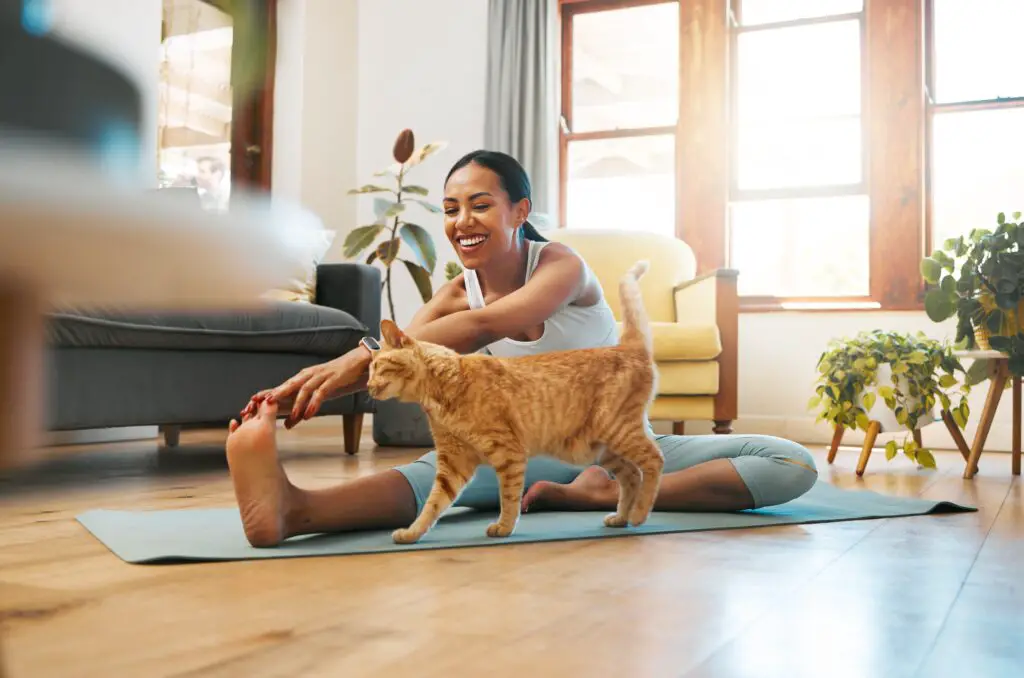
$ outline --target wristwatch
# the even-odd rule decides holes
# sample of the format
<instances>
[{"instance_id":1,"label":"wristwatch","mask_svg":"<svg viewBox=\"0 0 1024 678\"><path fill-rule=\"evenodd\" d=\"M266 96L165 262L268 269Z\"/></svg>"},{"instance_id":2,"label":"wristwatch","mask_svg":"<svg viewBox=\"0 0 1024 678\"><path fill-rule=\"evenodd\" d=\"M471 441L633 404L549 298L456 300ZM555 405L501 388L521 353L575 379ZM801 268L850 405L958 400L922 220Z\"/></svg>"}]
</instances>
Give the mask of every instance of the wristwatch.
<instances>
[{"instance_id":1,"label":"wristwatch","mask_svg":"<svg viewBox=\"0 0 1024 678\"><path fill-rule=\"evenodd\" d=\"M369 351L371 355L375 352L381 349L379 342L372 336L366 336L361 339L359 343L363 346Z\"/></svg>"}]
</instances>

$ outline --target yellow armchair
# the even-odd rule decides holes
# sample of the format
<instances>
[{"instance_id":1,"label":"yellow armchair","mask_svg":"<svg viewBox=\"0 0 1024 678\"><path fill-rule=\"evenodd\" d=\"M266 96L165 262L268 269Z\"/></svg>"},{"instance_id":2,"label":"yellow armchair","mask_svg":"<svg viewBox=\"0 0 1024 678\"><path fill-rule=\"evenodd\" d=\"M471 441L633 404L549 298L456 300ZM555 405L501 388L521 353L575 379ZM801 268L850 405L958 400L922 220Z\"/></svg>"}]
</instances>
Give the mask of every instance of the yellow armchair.
<instances>
[{"instance_id":1,"label":"yellow armchair","mask_svg":"<svg viewBox=\"0 0 1024 678\"><path fill-rule=\"evenodd\" d=\"M737 415L738 304L735 271L724 269L696 277L696 260L690 247L680 239L651 233L596 230L556 229L543 233L549 239L563 243L575 250L588 264L600 281L608 302L617 318L622 318L617 289L620 278L636 260L647 259L650 263L649 271L640 282L644 301L652 326L655 357L659 373L659 390L650 412L651 421L672 421L674 433L683 433L685 421L712 421L715 433L728 434Z\"/></svg>"}]
</instances>

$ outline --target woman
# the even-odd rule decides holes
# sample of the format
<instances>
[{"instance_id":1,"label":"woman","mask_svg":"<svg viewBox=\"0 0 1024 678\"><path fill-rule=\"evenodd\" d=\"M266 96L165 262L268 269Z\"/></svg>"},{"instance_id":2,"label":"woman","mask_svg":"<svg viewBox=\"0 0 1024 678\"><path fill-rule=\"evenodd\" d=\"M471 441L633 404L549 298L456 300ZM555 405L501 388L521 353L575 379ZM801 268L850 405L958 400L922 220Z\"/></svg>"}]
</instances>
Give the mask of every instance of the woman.
<instances>
[{"instance_id":1,"label":"woman","mask_svg":"<svg viewBox=\"0 0 1024 678\"><path fill-rule=\"evenodd\" d=\"M599 284L584 262L567 246L545 240L526 219L530 211L530 182L522 167L509 155L479 150L460 159L447 175L443 203L445 232L465 267L464 273L444 286L417 314L406 330L414 338L443 345L464 353L483 350L499 357L616 344L618 328ZM361 346L334 360L305 370L276 388L256 394L242 412L242 424L232 420L226 452L247 537L254 546L273 546L294 535L362 529L389 529L407 526L415 519L434 479L435 453L430 453L408 464L326 489L306 490L291 485L277 458L274 423L280 412L289 428L315 415L324 400L365 388L370 350ZM793 442L766 436L663 436L655 436L666 460L656 511L733 511L785 503L807 492L818 477L810 452ZM618 493L615 481L599 466L577 468L543 456L528 463L524 509L614 510ZM465 488L456 505L497 510L498 492L494 471L484 465Z\"/></svg>"}]
</instances>

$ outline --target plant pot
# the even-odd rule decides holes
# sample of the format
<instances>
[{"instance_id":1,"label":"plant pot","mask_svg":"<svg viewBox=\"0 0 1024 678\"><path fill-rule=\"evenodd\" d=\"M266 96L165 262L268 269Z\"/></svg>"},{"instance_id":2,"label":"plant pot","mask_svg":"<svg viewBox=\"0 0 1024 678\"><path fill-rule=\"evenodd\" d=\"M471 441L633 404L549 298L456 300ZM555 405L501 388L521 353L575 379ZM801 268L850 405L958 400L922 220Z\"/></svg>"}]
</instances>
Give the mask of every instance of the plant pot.
<instances>
[{"instance_id":1,"label":"plant pot","mask_svg":"<svg viewBox=\"0 0 1024 678\"><path fill-rule=\"evenodd\" d=\"M983 325L974 325L974 336L977 347L980 350L991 350L989 340L990 334L987 328Z\"/></svg>"},{"instance_id":2,"label":"plant pot","mask_svg":"<svg viewBox=\"0 0 1024 678\"><path fill-rule=\"evenodd\" d=\"M434 443L427 418L421 407L414 403L404 403L397 400L376 401L373 419L373 437L376 445L391 447L433 447Z\"/></svg>"},{"instance_id":3,"label":"plant pot","mask_svg":"<svg viewBox=\"0 0 1024 678\"><path fill-rule=\"evenodd\" d=\"M886 404L882 397L878 396L872 408L866 412L870 420L879 421L881 432L891 432L909 429L897 421L895 414ZM908 385L905 377L898 376L895 384L893 384L891 366L886 363L879 366L877 374L878 386L891 386L902 392L907 392ZM917 429L921 429L936 420L936 406L929 412L918 418ZM920 399L907 397L907 405L913 408L919 404Z\"/></svg>"}]
</instances>

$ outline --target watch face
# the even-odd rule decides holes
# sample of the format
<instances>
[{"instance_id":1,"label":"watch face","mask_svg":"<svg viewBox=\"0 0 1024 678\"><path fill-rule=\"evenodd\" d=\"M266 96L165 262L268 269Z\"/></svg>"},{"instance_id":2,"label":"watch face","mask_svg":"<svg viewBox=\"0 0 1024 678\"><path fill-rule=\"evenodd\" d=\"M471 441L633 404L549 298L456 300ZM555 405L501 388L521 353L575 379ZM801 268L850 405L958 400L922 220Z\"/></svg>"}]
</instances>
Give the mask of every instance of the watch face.
<instances>
[{"instance_id":1,"label":"watch face","mask_svg":"<svg viewBox=\"0 0 1024 678\"><path fill-rule=\"evenodd\" d=\"M371 351L379 351L381 347L379 343L375 338L371 337L364 337L362 340L363 345L367 347Z\"/></svg>"}]
</instances>

